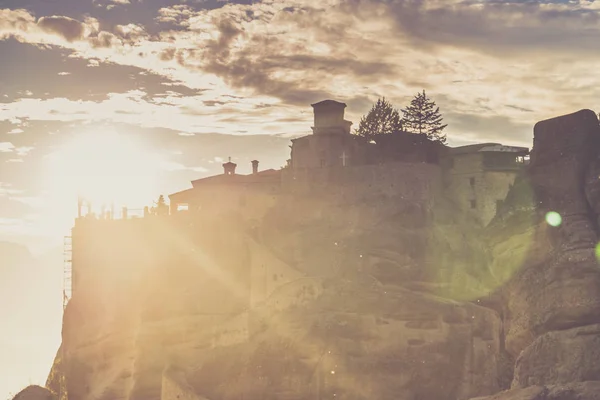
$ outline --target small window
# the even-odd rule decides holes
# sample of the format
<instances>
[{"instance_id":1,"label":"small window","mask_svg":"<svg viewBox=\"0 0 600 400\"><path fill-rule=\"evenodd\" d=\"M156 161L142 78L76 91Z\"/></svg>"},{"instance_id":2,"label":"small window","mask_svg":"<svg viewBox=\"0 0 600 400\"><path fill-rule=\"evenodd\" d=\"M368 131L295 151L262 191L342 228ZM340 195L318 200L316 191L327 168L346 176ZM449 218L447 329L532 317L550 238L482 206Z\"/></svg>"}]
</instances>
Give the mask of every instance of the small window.
<instances>
[{"instance_id":1,"label":"small window","mask_svg":"<svg viewBox=\"0 0 600 400\"><path fill-rule=\"evenodd\" d=\"M471 209L475 209L477 205L476 204L476 200L470 200L470 207Z\"/></svg>"},{"instance_id":2,"label":"small window","mask_svg":"<svg viewBox=\"0 0 600 400\"><path fill-rule=\"evenodd\" d=\"M473 177L469 178L469 182L471 187L474 187L475 185L475 179L476 178Z\"/></svg>"}]
</instances>

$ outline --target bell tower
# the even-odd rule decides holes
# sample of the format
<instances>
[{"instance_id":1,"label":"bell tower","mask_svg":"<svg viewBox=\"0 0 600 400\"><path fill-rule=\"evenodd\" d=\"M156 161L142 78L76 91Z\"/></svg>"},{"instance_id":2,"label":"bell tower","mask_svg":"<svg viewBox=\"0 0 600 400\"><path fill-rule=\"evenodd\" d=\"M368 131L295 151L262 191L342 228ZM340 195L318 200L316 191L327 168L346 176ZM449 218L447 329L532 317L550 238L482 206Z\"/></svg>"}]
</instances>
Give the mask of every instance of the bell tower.
<instances>
[{"instance_id":1,"label":"bell tower","mask_svg":"<svg viewBox=\"0 0 600 400\"><path fill-rule=\"evenodd\" d=\"M237 166L238 165L232 162L231 163L231 158L230 156L227 163L223 163L222 165L224 169L224 174L227 175L235 175L235 170Z\"/></svg>"},{"instance_id":2,"label":"bell tower","mask_svg":"<svg viewBox=\"0 0 600 400\"><path fill-rule=\"evenodd\" d=\"M314 111L314 125L312 128L314 135L341 134L350 134L351 122L344 119L344 112L347 104L331 100L325 100L311 105Z\"/></svg>"}]
</instances>

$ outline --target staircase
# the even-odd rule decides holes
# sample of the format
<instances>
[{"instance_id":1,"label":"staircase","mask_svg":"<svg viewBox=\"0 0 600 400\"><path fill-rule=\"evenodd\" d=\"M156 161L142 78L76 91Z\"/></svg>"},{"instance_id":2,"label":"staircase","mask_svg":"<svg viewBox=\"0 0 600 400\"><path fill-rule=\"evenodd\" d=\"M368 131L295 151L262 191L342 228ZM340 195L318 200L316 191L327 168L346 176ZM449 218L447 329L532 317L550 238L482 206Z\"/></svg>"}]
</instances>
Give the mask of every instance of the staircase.
<instances>
[{"instance_id":1,"label":"staircase","mask_svg":"<svg viewBox=\"0 0 600 400\"><path fill-rule=\"evenodd\" d=\"M72 294L72 236L65 236L64 239L63 254L64 258L63 271L63 310L65 309L68 302L71 298Z\"/></svg>"}]
</instances>

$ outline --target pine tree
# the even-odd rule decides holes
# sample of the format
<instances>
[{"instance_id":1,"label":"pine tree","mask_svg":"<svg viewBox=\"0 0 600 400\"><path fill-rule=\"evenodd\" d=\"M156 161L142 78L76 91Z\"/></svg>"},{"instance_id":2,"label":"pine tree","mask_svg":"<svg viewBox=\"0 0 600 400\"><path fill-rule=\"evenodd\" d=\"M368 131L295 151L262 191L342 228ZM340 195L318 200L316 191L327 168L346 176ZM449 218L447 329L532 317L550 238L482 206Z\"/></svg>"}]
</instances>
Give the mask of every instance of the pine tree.
<instances>
[{"instance_id":1,"label":"pine tree","mask_svg":"<svg viewBox=\"0 0 600 400\"><path fill-rule=\"evenodd\" d=\"M167 215L169 212L169 206L167 205L163 195L160 195L157 201L158 202L155 202L156 206L154 207L153 208L153 214L158 215Z\"/></svg>"},{"instance_id":2,"label":"pine tree","mask_svg":"<svg viewBox=\"0 0 600 400\"><path fill-rule=\"evenodd\" d=\"M400 131L403 129L399 112L384 98L379 98L366 115L361 118L358 129L355 132L356 135L361 136L369 140L374 140L380 135L385 135Z\"/></svg>"},{"instance_id":3,"label":"pine tree","mask_svg":"<svg viewBox=\"0 0 600 400\"><path fill-rule=\"evenodd\" d=\"M442 130L447 127L447 124L442 124L443 119L434 101L428 98L424 90L416 95L411 102L409 106L402 110L403 113L402 124L405 130L412 133L424 135L430 140L444 144L446 143L446 136Z\"/></svg>"}]
</instances>

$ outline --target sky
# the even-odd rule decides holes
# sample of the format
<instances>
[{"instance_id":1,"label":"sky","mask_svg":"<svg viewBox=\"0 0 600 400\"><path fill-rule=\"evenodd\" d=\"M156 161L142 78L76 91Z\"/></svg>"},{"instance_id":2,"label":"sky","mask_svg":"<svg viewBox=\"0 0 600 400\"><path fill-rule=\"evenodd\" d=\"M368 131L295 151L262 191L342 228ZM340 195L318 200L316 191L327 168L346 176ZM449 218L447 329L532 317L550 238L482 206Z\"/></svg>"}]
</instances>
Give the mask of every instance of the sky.
<instances>
[{"instance_id":1,"label":"sky","mask_svg":"<svg viewBox=\"0 0 600 400\"><path fill-rule=\"evenodd\" d=\"M117 206L143 207L158 196L189 188L190 180L221 172L221 163L230 156L242 174L251 171L250 160L259 159L261 169L282 167L289 156L290 138L309 134L312 121L310 104L329 98L347 103L346 118L356 124L380 96L401 110L422 89L437 103L444 118L449 143L454 146L487 141L531 147L534 122L594 106L600 94L600 2L581 0L265 0L259 1L187 0L0 0L0 241L23 244L40 257L58 246L71 223L81 187L93 197L103 193L121 193ZM0 357L0 378L11 367L9 358ZM12 336L0 330L0 342L8 347ZM23 379L39 381L39 370ZM0 379L0 396L10 388Z\"/></svg>"}]
</instances>

